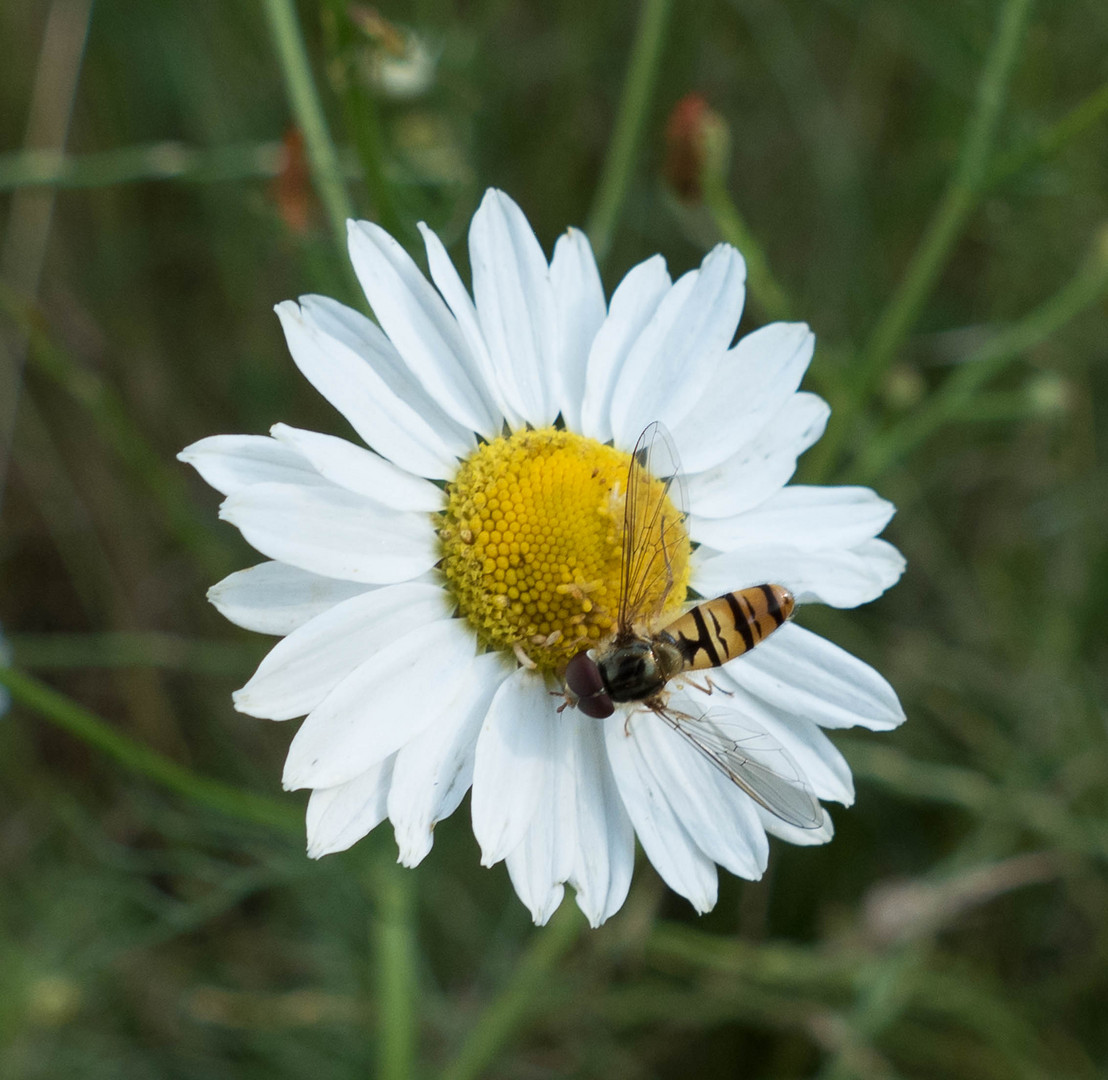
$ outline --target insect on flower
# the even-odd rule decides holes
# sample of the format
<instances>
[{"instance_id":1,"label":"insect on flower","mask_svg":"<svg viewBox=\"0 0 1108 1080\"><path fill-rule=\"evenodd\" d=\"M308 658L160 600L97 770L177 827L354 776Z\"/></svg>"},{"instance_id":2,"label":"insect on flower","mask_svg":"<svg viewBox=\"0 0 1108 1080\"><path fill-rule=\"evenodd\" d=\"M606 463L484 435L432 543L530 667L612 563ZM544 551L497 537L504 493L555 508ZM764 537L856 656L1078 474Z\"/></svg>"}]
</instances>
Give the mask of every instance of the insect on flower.
<instances>
[{"instance_id":1,"label":"insect on flower","mask_svg":"<svg viewBox=\"0 0 1108 1080\"><path fill-rule=\"evenodd\" d=\"M809 830L822 826L823 811L789 754L769 734L707 711L695 716L667 706L666 684L683 673L718 667L747 653L784 623L796 608L793 594L781 585L765 584L736 591L700 603L664 625L657 625L674 583L671 553L683 532L687 503L676 450L665 428L655 420L641 433L632 455L625 488L619 609L614 633L596 649L579 651L567 664L564 675L568 701L586 715L601 720L613 715L616 703L640 703L642 713L652 714L670 726L718 769L767 810L789 824Z\"/></svg>"}]
</instances>

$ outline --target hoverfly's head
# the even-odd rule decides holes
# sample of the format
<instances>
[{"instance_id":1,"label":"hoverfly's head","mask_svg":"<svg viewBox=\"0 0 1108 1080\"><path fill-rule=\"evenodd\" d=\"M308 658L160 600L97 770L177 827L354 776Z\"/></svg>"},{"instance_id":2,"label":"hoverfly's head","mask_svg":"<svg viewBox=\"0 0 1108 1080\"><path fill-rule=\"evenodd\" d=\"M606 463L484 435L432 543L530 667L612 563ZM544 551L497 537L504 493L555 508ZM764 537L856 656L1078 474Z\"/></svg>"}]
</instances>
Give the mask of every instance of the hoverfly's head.
<instances>
[{"instance_id":1,"label":"hoverfly's head","mask_svg":"<svg viewBox=\"0 0 1108 1080\"><path fill-rule=\"evenodd\" d=\"M614 711L614 704L608 692L596 661L590 656L588 650L581 650L567 664L564 677L566 687L576 699L575 704L578 709L590 718L602 719L611 716Z\"/></svg>"}]
</instances>

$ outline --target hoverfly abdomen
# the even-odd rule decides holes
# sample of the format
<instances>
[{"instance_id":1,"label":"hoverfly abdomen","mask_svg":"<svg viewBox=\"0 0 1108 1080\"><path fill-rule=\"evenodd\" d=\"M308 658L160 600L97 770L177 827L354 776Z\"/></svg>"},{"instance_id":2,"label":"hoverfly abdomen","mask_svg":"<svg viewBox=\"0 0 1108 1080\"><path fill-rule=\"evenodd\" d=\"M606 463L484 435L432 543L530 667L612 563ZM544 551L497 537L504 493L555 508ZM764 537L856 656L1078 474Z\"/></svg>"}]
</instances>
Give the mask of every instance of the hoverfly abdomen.
<instances>
[{"instance_id":1,"label":"hoverfly abdomen","mask_svg":"<svg viewBox=\"0 0 1108 1080\"><path fill-rule=\"evenodd\" d=\"M566 686L576 699L575 706L587 716L598 719L610 717L614 711L614 704L605 685L598 665L586 651L581 651L568 662L564 676Z\"/></svg>"},{"instance_id":2,"label":"hoverfly abdomen","mask_svg":"<svg viewBox=\"0 0 1108 1080\"><path fill-rule=\"evenodd\" d=\"M699 670L719 666L750 650L785 622L793 612L796 604L792 593L781 585L766 584L729 593L698 605L666 626L662 633L672 638L681 655L686 670Z\"/></svg>"}]
</instances>

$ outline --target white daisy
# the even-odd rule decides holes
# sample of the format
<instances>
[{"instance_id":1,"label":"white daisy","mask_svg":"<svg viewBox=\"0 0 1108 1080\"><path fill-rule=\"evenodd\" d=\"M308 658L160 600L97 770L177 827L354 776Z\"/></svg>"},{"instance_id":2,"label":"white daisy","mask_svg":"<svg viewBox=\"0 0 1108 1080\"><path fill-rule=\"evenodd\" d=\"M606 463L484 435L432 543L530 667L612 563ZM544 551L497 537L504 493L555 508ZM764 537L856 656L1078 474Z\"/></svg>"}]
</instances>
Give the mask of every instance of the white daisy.
<instances>
[{"instance_id":1,"label":"white daisy","mask_svg":"<svg viewBox=\"0 0 1108 1080\"><path fill-rule=\"evenodd\" d=\"M804 324L772 324L733 342L744 298L745 265L737 250L722 244L675 283L658 255L631 269L607 304L587 237L572 229L559 239L549 264L523 213L505 194L488 191L469 231L472 298L437 236L421 225L433 286L398 243L374 223L350 222L350 258L380 325L330 299L310 295L277 307L295 363L368 446L279 424L266 436L213 436L179 455L226 496L219 513L270 561L229 576L208 594L221 613L240 626L283 637L233 700L245 714L279 720L307 716L292 741L283 778L287 789L309 788L308 851L315 857L347 848L389 817L404 865L417 865L431 849L434 826L453 812L471 787L473 828L487 866L505 860L514 887L539 924L551 917L568 882L594 927L621 908L632 876L635 835L664 881L703 913L716 903L717 865L753 880L766 868L767 832L802 845L830 840L831 822L805 830L768 813L656 716L632 702L602 721L561 705L560 676L571 657L611 632L620 584L621 496L635 439L655 419L669 427L687 476L689 585L704 598L767 582L789 588L799 602L851 607L872 600L899 578L905 562L879 534L894 510L867 488L787 486L798 456L821 435L830 411L822 399L797 389L812 356L814 337ZM821 729L856 725L889 730L904 719L895 692L874 669L791 621L750 652L711 673L718 692L674 686L678 706L729 717L788 753L800 785L822 800L852 803L850 769Z\"/></svg>"}]
</instances>

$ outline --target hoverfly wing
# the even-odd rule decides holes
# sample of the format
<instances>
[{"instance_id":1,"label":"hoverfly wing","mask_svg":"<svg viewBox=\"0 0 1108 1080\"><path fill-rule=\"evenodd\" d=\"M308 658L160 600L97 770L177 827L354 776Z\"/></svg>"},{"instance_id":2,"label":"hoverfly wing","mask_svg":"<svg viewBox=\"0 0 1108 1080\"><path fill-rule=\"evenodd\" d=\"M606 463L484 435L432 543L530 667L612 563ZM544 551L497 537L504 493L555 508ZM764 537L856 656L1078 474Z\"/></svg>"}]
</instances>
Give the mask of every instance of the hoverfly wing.
<instances>
[{"instance_id":1,"label":"hoverfly wing","mask_svg":"<svg viewBox=\"0 0 1108 1080\"><path fill-rule=\"evenodd\" d=\"M688 499L677 453L671 436L660 422L654 421L643 430L635 446L628 471L625 499L618 631L626 634L637 619L658 615L667 597L668 585L672 584L671 553L683 539L682 525L687 514ZM643 611L648 597L661 597L654 604L658 611Z\"/></svg>"},{"instance_id":2,"label":"hoverfly wing","mask_svg":"<svg viewBox=\"0 0 1108 1080\"><path fill-rule=\"evenodd\" d=\"M655 708L654 712L695 748L714 766L764 808L788 824L804 829L818 829L824 824L824 814L820 804L805 782L800 768L780 743L765 731L730 714L724 720L711 713L695 716L664 708Z\"/></svg>"}]
</instances>

